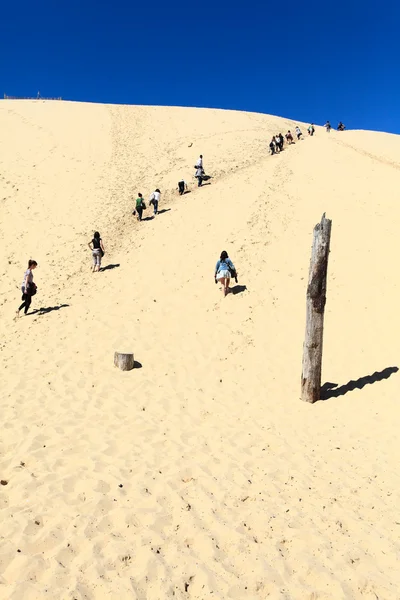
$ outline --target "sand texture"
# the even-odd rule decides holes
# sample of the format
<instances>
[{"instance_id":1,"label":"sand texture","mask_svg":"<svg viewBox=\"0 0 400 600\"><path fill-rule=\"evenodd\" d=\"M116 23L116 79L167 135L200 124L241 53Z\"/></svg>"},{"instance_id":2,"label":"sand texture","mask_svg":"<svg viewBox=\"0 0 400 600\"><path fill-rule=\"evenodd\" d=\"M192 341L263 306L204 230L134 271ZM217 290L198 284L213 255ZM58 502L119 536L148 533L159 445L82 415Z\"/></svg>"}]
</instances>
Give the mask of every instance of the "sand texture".
<instances>
[{"instance_id":1,"label":"sand texture","mask_svg":"<svg viewBox=\"0 0 400 600\"><path fill-rule=\"evenodd\" d=\"M399 298L400 137L360 131L326 133L324 128L276 156L267 155L271 135L294 127L296 122L266 115L199 109L117 106L37 101L0 101L0 378L1 400L0 467L0 598L10 600L114 600L256 599L289 600L400 599L400 507ZM311 405L299 401L306 290L313 228L324 211L333 220L324 344L323 382L332 384L327 400ZM40 262L34 274L38 289L29 315L13 322L28 258ZM215 262L225 248L239 271L239 282L225 299L213 279ZM157 186L161 189L160 216L137 223L131 213L139 190L146 199ZM102 273L92 274L88 242L98 229L106 247ZM127 373L113 367L115 351L134 353L137 368ZM201 152L211 184L197 190L193 166ZM181 198L175 189L182 176L191 190Z\"/></svg>"}]
</instances>

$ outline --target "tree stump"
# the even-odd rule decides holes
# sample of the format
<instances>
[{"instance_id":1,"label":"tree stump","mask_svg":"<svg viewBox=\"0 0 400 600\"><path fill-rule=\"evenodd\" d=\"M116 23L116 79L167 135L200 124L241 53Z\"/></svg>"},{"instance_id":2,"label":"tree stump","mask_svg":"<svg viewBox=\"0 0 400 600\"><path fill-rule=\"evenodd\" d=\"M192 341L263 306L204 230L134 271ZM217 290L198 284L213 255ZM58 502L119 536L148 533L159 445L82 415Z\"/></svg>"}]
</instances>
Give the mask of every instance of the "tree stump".
<instances>
[{"instance_id":1,"label":"tree stump","mask_svg":"<svg viewBox=\"0 0 400 600\"><path fill-rule=\"evenodd\" d=\"M133 369L134 367L134 355L131 353L123 353L115 352L114 355L114 365L120 369L124 371L128 371Z\"/></svg>"},{"instance_id":2,"label":"tree stump","mask_svg":"<svg viewBox=\"0 0 400 600\"><path fill-rule=\"evenodd\" d=\"M320 399L323 337L324 313L326 298L327 271L332 220L326 219L324 213L320 222L315 227L313 233L313 243L311 256L307 294L306 329L303 352L302 378L301 385L301 400L312 403Z\"/></svg>"}]
</instances>

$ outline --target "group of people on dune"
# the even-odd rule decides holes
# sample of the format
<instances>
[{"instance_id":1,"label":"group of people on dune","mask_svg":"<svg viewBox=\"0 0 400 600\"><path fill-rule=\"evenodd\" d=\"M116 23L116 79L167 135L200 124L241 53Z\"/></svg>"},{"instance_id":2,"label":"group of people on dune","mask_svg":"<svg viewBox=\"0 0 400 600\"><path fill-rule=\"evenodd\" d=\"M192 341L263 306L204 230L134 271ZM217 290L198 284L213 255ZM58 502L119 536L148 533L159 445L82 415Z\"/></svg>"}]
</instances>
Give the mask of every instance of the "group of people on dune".
<instances>
[{"instance_id":1,"label":"group of people on dune","mask_svg":"<svg viewBox=\"0 0 400 600\"><path fill-rule=\"evenodd\" d=\"M214 276L215 283L220 282L222 286L222 291L225 297L230 291L230 279L234 278L237 283L237 272L227 252L223 250L216 264ZM33 280L33 272L37 266L37 262L31 259L25 272L21 288L22 294L22 303L15 314L17 318L23 308L25 316L31 306L32 298L37 292L37 287ZM99 272L101 267L101 260L105 253L105 248L100 233L96 231L88 245L92 253L92 272ZM292 133L289 129L284 138L281 133L272 137L269 147L272 155L282 152L285 140L288 145L295 143ZM204 170L203 155L200 155L194 166L195 170L195 177L198 182L198 187L201 187L203 182L207 177ZM143 211L147 209L142 193L138 193L133 215L137 216L138 221L142 221ZM160 189L156 188L149 197L149 205L153 205L154 217L158 214L158 210L161 194ZM182 179L178 183L179 194L183 195L188 189L186 181ZM316 130L312 122L307 130L309 136L313 136ZM294 132L299 141L303 134L297 125ZM340 121L337 128L338 131L345 131L345 125ZM329 119L324 126L329 134L331 128Z\"/></svg>"},{"instance_id":2,"label":"group of people on dune","mask_svg":"<svg viewBox=\"0 0 400 600\"><path fill-rule=\"evenodd\" d=\"M329 133L331 131L332 127L329 120L325 123L324 127L325 127L327 132ZM337 129L337 131L344 131L346 128L344 124L340 121L338 124Z\"/></svg>"},{"instance_id":3,"label":"group of people on dune","mask_svg":"<svg viewBox=\"0 0 400 600\"><path fill-rule=\"evenodd\" d=\"M32 302L32 298L37 292L37 287L33 280L33 271L37 268L38 264L36 260L30 259L28 262L28 267L24 274L21 290L22 294L22 303L16 312L15 318L19 318L21 310L27 315ZM219 281L222 285L222 290L225 297L230 292L230 279L234 278L237 283L237 272L226 251L223 251L216 265L214 274L215 284ZM100 233L95 231L92 240L87 244L92 254L92 272L99 272L101 268L101 262L105 252L105 247L102 239ZM205 175L202 155L201 154L195 165L195 177L198 181L198 188L202 185ZM138 221L142 220L143 212L146 208L142 193L138 193L138 196L133 214L137 216ZM158 210L161 193L158 188L150 195L149 204L153 206L154 212L154 216L158 215ZM187 184L183 179L178 182L179 195L183 195L188 188Z\"/></svg>"},{"instance_id":4,"label":"group of people on dune","mask_svg":"<svg viewBox=\"0 0 400 600\"><path fill-rule=\"evenodd\" d=\"M142 193L138 193L138 198L137 196L135 208L131 214L136 215L139 222L142 221L143 211L147 209L145 202L144 202ZM157 188L151 195L149 201L149 206L153 205L154 213L154 218L158 213L158 208L161 194L160 189Z\"/></svg>"},{"instance_id":5,"label":"group of people on dune","mask_svg":"<svg viewBox=\"0 0 400 600\"><path fill-rule=\"evenodd\" d=\"M273 155L279 153L283 150L284 143L286 137L286 143L289 145L294 143L294 139L292 134L290 130L285 134L285 139L281 133L273 136L269 144L270 152ZM295 134L298 140L300 140L303 134L297 125L295 128ZM312 132L311 134L312 136L315 130L312 124ZM310 127L309 129L309 135L310 133Z\"/></svg>"},{"instance_id":6,"label":"group of people on dune","mask_svg":"<svg viewBox=\"0 0 400 600\"><path fill-rule=\"evenodd\" d=\"M294 140L293 135L289 129L284 138L282 134L274 135L269 143L269 147L271 155L279 153L283 150L285 139L288 145L294 144ZM315 132L315 128L314 123L311 123L307 129L308 134L311 138ZM303 135L298 125L295 128L295 133L297 140L301 139ZM337 128L338 131L344 131L346 126L340 121ZM331 129L331 125L328 120L324 126L329 134Z\"/></svg>"},{"instance_id":7,"label":"group of people on dune","mask_svg":"<svg viewBox=\"0 0 400 600\"><path fill-rule=\"evenodd\" d=\"M237 283L237 272L227 252L223 250L216 265L214 275L215 283L220 282L224 296L230 292L230 279L234 278ZM25 272L21 288L22 294L22 303L15 314L17 318L20 314L23 309L26 316L31 305L32 298L37 292L37 287L33 280L33 272L38 266L36 261L31 259ZM105 253L105 248L100 233L96 231L88 245L92 254L92 272L99 272L101 267L101 260ZM281 133L273 136L269 145L271 154L282 152L285 140L288 145L295 143L292 133L289 129L284 138ZM198 182L198 187L201 187L203 182L207 177L204 170L203 155L200 155L194 166L195 170L195 177ZM138 193L133 214L137 217L138 221L142 221L143 211L147 208L142 193ZM149 205L153 205L154 217L158 214L158 210L161 194L160 189L156 188L149 197ZM179 194L183 195L188 189L186 181L182 179L178 183ZM295 126L295 133L297 140L301 139L303 134L298 126ZM309 136L313 136L316 130L312 122L307 130ZM331 125L329 119L324 126L327 132L331 132ZM345 125L340 121L337 128L338 131L345 131Z\"/></svg>"},{"instance_id":8,"label":"group of people on dune","mask_svg":"<svg viewBox=\"0 0 400 600\"><path fill-rule=\"evenodd\" d=\"M203 162L203 155L200 155L194 167L196 169L195 176L198 182L198 187L201 187L204 180L209 178L205 174ZM143 212L147 207L143 197L142 193L138 193L138 198L137 196L135 207L132 214L137 217L137 221L141 222L143 217ZM149 202L149 206L153 205L154 213L153 219L158 213L158 208L160 200L161 192L159 188L156 188L154 192L150 195ZM178 190L180 195L182 195L188 190L188 186L185 180L181 179L178 183Z\"/></svg>"}]
</instances>

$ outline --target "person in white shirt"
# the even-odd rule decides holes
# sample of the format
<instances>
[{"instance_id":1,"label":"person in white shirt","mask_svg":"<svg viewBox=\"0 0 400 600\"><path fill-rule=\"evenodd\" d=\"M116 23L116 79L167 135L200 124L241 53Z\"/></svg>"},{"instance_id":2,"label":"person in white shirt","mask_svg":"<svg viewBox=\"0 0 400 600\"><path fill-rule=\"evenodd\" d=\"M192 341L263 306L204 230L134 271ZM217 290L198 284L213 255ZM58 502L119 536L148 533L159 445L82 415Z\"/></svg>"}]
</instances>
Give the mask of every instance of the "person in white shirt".
<instances>
[{"instance_id":1,"label":"person in white shirt","mask_svg":"<svg viewBox=\"0 0 400 600\"><path fill-rule=\"evenodd\" d=\"M154 211L154 216L156 216L158 212L158 206L160 198L160 191L161 190L157 189L151 194L150 199L150 205L153 205Z\"/></svg>"},{"instance_id":2,"label":"person in white shirt","mask_svg":"<svg viewBox=\"0 0 400 600\"><path fill-rule=\"evenodd\" d=\"M195 165L195 167L196 169L201 168L203 168L203 155L200 155L200 156Z\"/></svg>"},{"instance_id":3,"label":"person in white shirt","mask_svg":"<svg viewBox=\"0 0 400 600\"><path fill-rule=\"evenodd\" d=\"M302 133L299 127L297 125L295 129L295 130L297 137L297 138L299 141L302 135Z\"/></svg>"}]
</instances>

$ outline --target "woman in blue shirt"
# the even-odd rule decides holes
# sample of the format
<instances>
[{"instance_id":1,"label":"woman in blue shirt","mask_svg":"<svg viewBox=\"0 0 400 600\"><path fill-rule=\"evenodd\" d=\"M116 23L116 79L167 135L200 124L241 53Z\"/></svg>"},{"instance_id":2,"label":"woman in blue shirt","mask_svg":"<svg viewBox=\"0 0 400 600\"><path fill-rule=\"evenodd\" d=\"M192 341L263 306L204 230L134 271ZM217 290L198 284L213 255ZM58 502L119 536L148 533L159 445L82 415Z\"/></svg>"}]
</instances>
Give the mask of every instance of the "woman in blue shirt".
<instances>
[{"instance_id":1,"label":"woman in blue shirt","mask_svg":"<svg viewBox=\"0 0 400 600\"><path fill-rule=\"evenodd\" d=\"M229 287L231 275L236 279L237 275L236 270L226 251L223 251L220 256L220 259L217 261L215 269L215 282L220 281L222 285L222 290L225 297L230 291Z\"/></svg>"}]
</instances>

